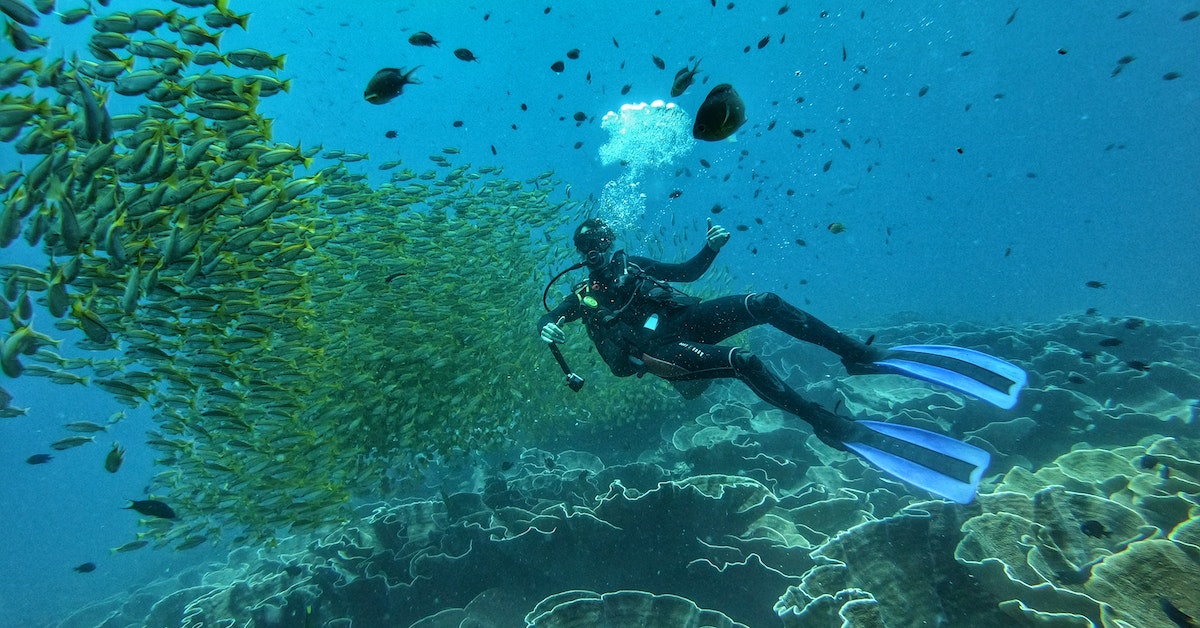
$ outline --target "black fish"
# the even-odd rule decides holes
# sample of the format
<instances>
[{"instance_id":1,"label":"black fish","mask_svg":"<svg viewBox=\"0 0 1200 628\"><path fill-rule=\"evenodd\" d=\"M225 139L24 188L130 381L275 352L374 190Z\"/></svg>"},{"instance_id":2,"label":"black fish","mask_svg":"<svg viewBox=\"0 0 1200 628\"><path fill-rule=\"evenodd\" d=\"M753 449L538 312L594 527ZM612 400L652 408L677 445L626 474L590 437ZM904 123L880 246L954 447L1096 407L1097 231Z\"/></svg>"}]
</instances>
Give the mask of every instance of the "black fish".
<instances>
[{"instance_id":1,"label":"black fish","mask_svg":"<svg viewBox=\"0 0 1200 628\"><path fill-rule=\"evenodd\" d=\"M674 199L678 198L682 195L682 191L677 189L675 190L674 190L669 194L669 198Z\"/></svg>"},{"instance_id":2,"label":"black fish","mask_svg":"<svg viewBox=\"0 0 1200 628\"><path fill-rule=\"evenodd\" d=\"M1107 338L1099 341L1099 345L1103 347L1115 347L1120 345L1124 342L1120 339L1116 338Z\"/></svg>"},{"instance_id":3,"label":"black fish","mask_svg":"<svg viewBox=\"0 0 1200 628\"><path fill-rule=\"evenodd\" d=\"M697 71L700 60L698 58L690 70L686 65L676 73L670 92L672 97L678 97L692 84L694 77Z\"/></svg>"},{"instance_id":4,"label":"black fish","mask_svg":"<svg viewBox=\"0 0 1200 628\"><path fill-rule=\"evenodd\" d=\"M96 567L95 563L89 562L85 562L73 568L74 571L81 573L87 573L95 571Z\"/></svg>"},{"instance_id":5,"label":"black fish","mask_svg":"<svg viewBox=\"0 0 1200 628\"><path fill-rule=\"evenodd\" d=\"M409 37L408 42L415 46L438 47L438 41L434 39L430 33L423 31L418 31Z\"/></svg>"},{"instance_id":6,"label":"black fish","mask_svg":"<svg viewBox=\"0 0 1200 628\"><path fill-rule=\"evenodd\" d=\"M399 133L395 130L387 130L389 131L385 132L385 137L389 139L393 139L397 137Z\"/></svg>"},{"instance_id":7,"label":"black fish","mask_svg":"<svg viewBox=\"0 0 1200 628\"><path fill-rule=\"evenodd\" d=\"M1108 531L1102 523L1096 520L1088 520L1081 523L1080 530L1084 534L1094 538L1103 538L1111 535L1111 532Z\"/></svg>"},{"instance_id":8,"label":"black fish","mask_svg":"<svg viewBox=\"0 0 1200 628\"><path fill-rule=\"evenodd\" d=\"M1136 318L1129 318L1124 324L1124 328L1131 330L1136 330L1142 328L1146 324L1144 320Z\"/></svg>"},{"instance_id":9,"label":"black fish","mask_svg":"<svg viewBox=\"0 0 1200 628\"><path fill-rule=\"evenodd\" d=\"M693 128L693 138L708 141L717 141L725 139L734 134L746 121L744 103L732 85L725 83L713 88L698 109Z\"/></svg>"},{"instance_id":10,"label":"black fish","mask_svg":"<svg viewBox=\"0 0 1200 628\"><path fill-rule=\"evenodd\" d=\"M1101 289L1106 287L1105 283L1098 281L1093 280L1091 281L1087 281L1085 284L1086 287L1096 289Z\"/></svg>"},{"instance_id":11,"label":"black fish","mask_svg":"<svg viewBox=\"0 0 1200 628\"><path fill-rule=\"evenodd\" d=\"M574 60L578 59L580 55L579 49L571 49L565 53L568 58Z\"/></svg>"},{"instance_id":12,"label":"black fish","mask_svg":"<svg viewBox=\"0 0 1200 628\"><path fill-rule=\"evenodd\" d=\"M1197 624L1196 620L1182 611L1172 603L1166 597L1160 597L1160 608L1167 617L1174 623L1181 628L1197 628L1200 624Z\"/></svg>"},{"instance_id":13,"label":"black fish","mask_svg":"<svg viewBox=\"0 0 1200 628\"><path fill-rule=\"evenodd\" d=\"M762 49L768 44L770 39L770 35L768 34L758 41L757 46L758 49Z\"/></svg>"},{"instance_id":14,"label":"black fish","mask_svg":"<svg viewBox=\"0 0 1200 628\"><path fill-rule=\"evenodd\" d=\"M565 64L560 60L553 62L550 67L554 72L559 73L565 71Z\"/></svg>"},{"instance_id":15,"label":"black fish","mask_svg":"<svg viewBox=\"0 0 1200 628\"><path fill-rule=\"evenodd\" d=\"M377 105L387 103L401 94L404 86L410 84L417 84L421 82L410 76L421 66L417 66L406 73L403 68L384 68L378 71L370 80L364 92L364 98L367 102Z\"/></svg>"},{"instance_id":16,"label":"black fish","mask_svg":"<svg viewBox=\"0 0 1200 628\"><path fill-rule=\"evenodd\" d=\"M44 464L49 462L53 457L49 454L36 454L31 456L26 459L26 463L31 465Z\"/></svg>"},{"instance_id":17,"label":"black fish","mask_svg":"<svg viewBox=\"0 0 1200 628\"><path fill-rule=\"evenodd\" d=\"M124 508L134 510L141 514L154 517L168 519L176 519L177 516L173 509L165 503L157 500L130 500L130 505Z\"/></svg>"},{"instance_id":18,"label":"black fish","mask_svg":"<svg viewBox=\"0 0 1200 628\"><path fill-rule=\"evenodd\" d=\"M626 95L630 91L632 86L629 84L627 84L622 87L620 91L621 95Z\"/></svg>"},{"instance_id":19,"label":"black fish","mask_svg":"<svg viewBox=\"0 0 1200 628\"><path fill-rule=\"evenodd\" d=\"M1137 360L1131 360L1126 362L1126 365L1132 369L1141 372L1147 372L1151 367L1149 363L1143 361Z\"/></svg>"},{"instance_id":20,"label":"black fish","mask_svg":"<svg viewBox=\"0 0 1200 628\"><path fill-rule=\"evenodd\" d=\"M478 60L470 50L465 48L459 48L454 51L455 57L461 60L466 61L473 61L478 62Z\"/></svg>"},{"instance_id":21,"label":"black fish","mask_svg":"<svg viewBox=\"0 0 1200 628\"><path fill-rule=\"evenodd\" d=\"M652 60L655 66L660 70L665 69L665 64L664 60L656 56L652 55Z\"/></svg>"}]
</instances>

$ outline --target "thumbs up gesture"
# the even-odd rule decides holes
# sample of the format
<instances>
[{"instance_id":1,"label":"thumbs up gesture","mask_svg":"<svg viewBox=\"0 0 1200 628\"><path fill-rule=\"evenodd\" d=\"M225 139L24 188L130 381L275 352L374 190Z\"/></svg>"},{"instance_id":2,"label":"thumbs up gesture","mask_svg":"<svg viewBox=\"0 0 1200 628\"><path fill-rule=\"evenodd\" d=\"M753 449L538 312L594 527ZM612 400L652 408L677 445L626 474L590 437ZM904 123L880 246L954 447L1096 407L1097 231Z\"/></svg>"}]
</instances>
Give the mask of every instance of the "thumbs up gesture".
<instances>
[{"instance_id":1,"label":"thumbs up gesture","mask_svg":"<svg viewBox=\"0 0 1200 628\"><path fill-rule=\"evenodd\" d=\"M707 221L707 232L706 234L707 244L714 252L718 252L729 240L731 235L725 228L714 224L710 217Z\"/></svg>"}]
</instances>

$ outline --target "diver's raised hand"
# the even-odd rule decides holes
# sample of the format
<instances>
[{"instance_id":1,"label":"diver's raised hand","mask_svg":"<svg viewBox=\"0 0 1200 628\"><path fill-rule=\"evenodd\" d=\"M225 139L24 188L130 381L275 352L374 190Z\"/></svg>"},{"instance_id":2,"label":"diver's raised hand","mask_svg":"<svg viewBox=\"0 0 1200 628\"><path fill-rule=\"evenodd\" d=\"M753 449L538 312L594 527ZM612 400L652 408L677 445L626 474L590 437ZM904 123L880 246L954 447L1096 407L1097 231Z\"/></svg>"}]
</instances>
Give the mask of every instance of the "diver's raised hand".
<instances>
[{"instance_id":1,"label":"diver's raised hand","mask_svg":"<svg viewBox=\"0 0 1200 628\"><path fill-rule=\"evenodd\" d=\"M565 343L566 339L565 332L559 326L565 319L560 317L558 324L554 323L547 323L542 329L540 335L542 340L548 344Z\"/></svg>"},{"instance_id":2,"label":"diver's raised hand","mask_svg":"<svg viewBox=\"0 0 1200 628\"><path fill-rule=\"evenodd\" d=\"M708 227L706 237L708 246L715 252L719 251L729 240L731 235L725 228L718 225L714 225L710 217L707 221Z\"/></svg>"}]
</instances>

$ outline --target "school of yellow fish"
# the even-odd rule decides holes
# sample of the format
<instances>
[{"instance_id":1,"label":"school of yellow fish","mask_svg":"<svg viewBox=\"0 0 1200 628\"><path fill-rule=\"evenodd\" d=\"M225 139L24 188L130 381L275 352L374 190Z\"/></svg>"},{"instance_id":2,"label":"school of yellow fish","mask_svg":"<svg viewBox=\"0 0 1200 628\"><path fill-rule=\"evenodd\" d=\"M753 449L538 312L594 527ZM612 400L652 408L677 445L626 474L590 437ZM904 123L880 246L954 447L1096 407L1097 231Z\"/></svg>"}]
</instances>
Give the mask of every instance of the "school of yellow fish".
<instances>
[{"instance_id":1,"label":"school of yellow fish","mask_svg":"<svg viewBox=\"0 0 1200 628\"><path fill-rule=\"evenodd\" d=\"M45 267L0 264L1 314L13 324L3 330L0 364L8 378L40 376L61 385L98 387L131 407L150 407L157 425L145 442L160 454L150 496L170 503L179 520L151 519L122 551L153 544L184 549L220 539L223 531L238 530L243 542L268 540L289 530L311 530L347 521L353 500L393 495L430 463L507 445L518 431L527 439L568 429L578 421L617 421L655 402L645 386L605 396L603 383L592 384L592 398L571 395L532 329L546 278L572 254L549 235L582 217L582 205L558 196L552 171L525 181L504 179L500 168L453 164L457 148L441 149L422 173L390 162L391 182L374 188L344 164L365 159L360 153L304 148L272 139L271 121L257 113L259 100L289 90L290 82L276 77L287 59L256 49L218 50L223 29L246 28L249 16L232 13L224 0L174 0L178 7L102 14L106 1L56 13L53 1L0 0L16 55L0 61L0 138L34 165L0 175L0 245L7 248L21 239L46 253ZM46 59L38 22L55 19L95 27L87 47L92 57ZM78 421L54 449L87 446L121 416L104 423ZM109 93L143 99L135 114L110 115L106 103ZM97 465L115 473L125 452L115 442L106 460L100 447ZM4 417L26 413L0 388ZM581 364L600 374L598 359L580 355ZM318 171L312 164L318 157L333 164Z\"/></svg>"}]
</instances>

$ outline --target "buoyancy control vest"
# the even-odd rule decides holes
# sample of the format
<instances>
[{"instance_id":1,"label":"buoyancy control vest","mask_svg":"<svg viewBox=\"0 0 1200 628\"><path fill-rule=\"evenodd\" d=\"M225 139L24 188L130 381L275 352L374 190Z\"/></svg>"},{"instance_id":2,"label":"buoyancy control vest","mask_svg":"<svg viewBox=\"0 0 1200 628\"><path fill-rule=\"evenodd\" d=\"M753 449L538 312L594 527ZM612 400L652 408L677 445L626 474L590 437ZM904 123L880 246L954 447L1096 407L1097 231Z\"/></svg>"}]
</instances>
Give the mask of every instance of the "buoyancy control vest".
<instances>
[{"instance_id":1,"label":"buoyancy control vest","mask_svg":"<svg viewBox=\"0 0 1200 628\"><path fill-rule=\"evenodd\" d=\"M606 266L572 289L583 308L585 327L602 358L614 374L621 377L644 373L640 356L655 343L656 333L673 314L684 307L700 302L699 298L689 296L665 282L650 276L639 266L629 261L624 251L617 251Z\"/></svg>"}]
</instances>

